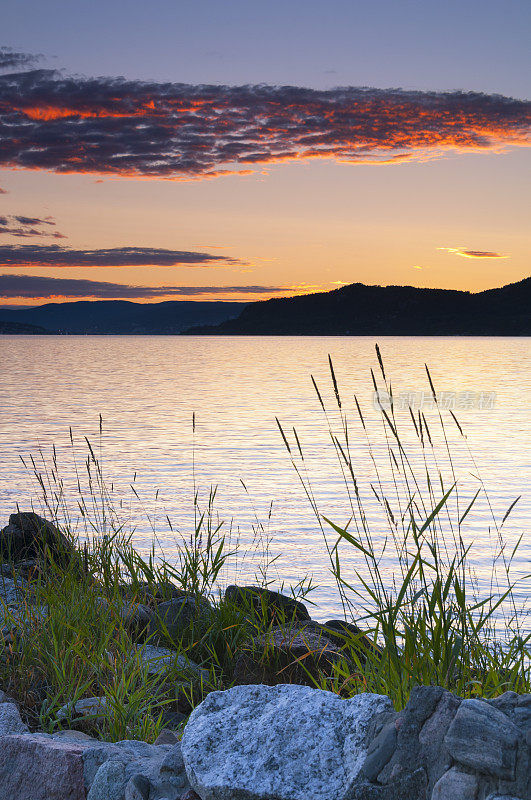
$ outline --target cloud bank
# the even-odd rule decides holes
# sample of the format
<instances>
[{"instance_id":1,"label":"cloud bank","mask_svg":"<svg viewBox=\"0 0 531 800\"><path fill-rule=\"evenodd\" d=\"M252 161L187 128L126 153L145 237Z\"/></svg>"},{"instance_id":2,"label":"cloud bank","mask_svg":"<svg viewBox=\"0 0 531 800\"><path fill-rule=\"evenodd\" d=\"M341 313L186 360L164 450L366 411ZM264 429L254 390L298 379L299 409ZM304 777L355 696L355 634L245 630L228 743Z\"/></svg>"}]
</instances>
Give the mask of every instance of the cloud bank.
<instances>
[{"instance_id":1,"label":"cloud bank","mask_svg":"<svg viewBox=\"0 0 531 800\"><path fill-rule=\"evenodd\" d=\"M37 298L42 299L87 297L101 299L149 299L172 296L179 297L194 297L204 295L230 295L234 294L247 295L265 294L269 295L283 291L290 292L290 287L260 286L166 286L162 287L138 286L80 279L68 279L15 274L0 275L0 298L6 299L19 298Z\"/></svg>"},{"instance_id":2,"label":"cloud bank","mask_svg":"<svg viewBox=\"0 0 531 800\"><path fill-rule=\"evenodd\" d=\"M33 267L116 267L147 266L165 266L240 265L244 263L237 259L222 255L214 255L204 252L182 251L159 248L137 247L123 247L88 250L77 250L58 245L0 245L0 267L9 267L15 265Z\"/></svg>"},{"instance_id":3,"label":"cloud bank","mask_svg":"<svg viewBox=\"0 0 531 800\"><path fill-rule=\"evenodd\" d=\"M0 76L0 167L123 176L137 176L190 179L254 171L269 163L325 158L354 163L392 163L437 157L448 150L465 152L502 150L513 145L531 144L531 102L474 92L429 92L352 87L319 90L290 86L225 86L133 81L109 77L66 77L54 70L35 69ZM3 56L6 64L16 56Z\"/></svg>"}]
</instances>

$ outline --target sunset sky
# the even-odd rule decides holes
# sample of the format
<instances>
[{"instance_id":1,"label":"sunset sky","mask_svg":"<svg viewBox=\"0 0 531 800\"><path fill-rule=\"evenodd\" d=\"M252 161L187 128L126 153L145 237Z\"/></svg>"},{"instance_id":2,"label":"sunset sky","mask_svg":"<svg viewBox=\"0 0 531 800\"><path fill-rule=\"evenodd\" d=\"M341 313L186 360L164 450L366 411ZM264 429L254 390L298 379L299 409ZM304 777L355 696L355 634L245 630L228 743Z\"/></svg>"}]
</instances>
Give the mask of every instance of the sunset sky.
<instances>
[{"instance_id":1,"label":"sunset sky","mask_svg":"<svg viewBox=\"0 0 531 800\"><path fill-rule=\"evenodd\" d=\"M528 0L372 1L344 0L271 2L139 0L21 0L3 6L0 48L0 304L35 304L60 299L254 299L328 289L354 282L481 290L520 280L530 274L531 56L531 5Z\"/></svg>"}]
</instances>

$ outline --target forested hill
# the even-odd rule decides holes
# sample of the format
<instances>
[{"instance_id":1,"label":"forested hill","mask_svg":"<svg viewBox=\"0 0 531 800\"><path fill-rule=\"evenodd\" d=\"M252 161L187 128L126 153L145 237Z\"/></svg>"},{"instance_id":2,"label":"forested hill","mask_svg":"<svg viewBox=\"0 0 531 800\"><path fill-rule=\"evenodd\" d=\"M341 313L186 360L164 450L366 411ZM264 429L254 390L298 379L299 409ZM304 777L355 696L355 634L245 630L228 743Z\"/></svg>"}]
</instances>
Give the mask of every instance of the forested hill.
<instances>
[{"instance_id":1,"label":"forested hill","mask_svg":"<svg viewBox=\"0 0 531 800\"><path fill-rule=\"evenodd\" d=\"M333 291L257 302L247 305L238 317L215 326L204 326L188 331L200 334L277 335L498 335L516 336L531 334L531 277L517 283L477 293L449 290L417 288L409 286L370 286L359 283L348 285Z\"/></svg>"}]
</instances>

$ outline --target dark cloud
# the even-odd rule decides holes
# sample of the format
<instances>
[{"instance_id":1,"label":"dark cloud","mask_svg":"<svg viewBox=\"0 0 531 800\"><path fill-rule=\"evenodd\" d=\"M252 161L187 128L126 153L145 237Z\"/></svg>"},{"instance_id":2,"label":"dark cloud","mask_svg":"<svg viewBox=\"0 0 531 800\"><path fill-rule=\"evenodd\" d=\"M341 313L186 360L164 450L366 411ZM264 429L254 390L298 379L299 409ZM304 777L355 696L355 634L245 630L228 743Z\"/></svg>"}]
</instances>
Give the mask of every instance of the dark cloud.
<instances>
[{"instance_id":1,"label":"dark cloud","mask_svg":"<svg viewBox=\"0 0 531 800\"><path fill-rule=\"evenodd\" d=\"M0 70L5 69L19 69L28 67L33 65L43 57L41 56L18 52L8 47L0 47Z\"/></svg>"},{"instance_id":2,"label":"dark cloud","mask_svg":"<svg viewBox=\"0 0 531 800\"><path fill-rule=\"evenodd\" d=\"M76 250L58 245L0 245L0 268L14 265L46 267L111 267L134 266L225 265L241 264L241 260L225 256L201 252L172 250L160 248L136 247L123 247L89 250Z\"/></svg>"},{"instance_id":3,"label":"dark cloud","mask_svg":"<svg viewBox=\"0 0 531 800\"><path fill-rule=\"evenodd\" d=\"M14 274L0 275L0 298L37 298L48 299L56 297L67 297L71 298L88 297L103 299L146 299L171 296L180 297L189 297L205 295L216 295L239 294L248 295L265 294L269 295L284 290L289 291L289 287L259 286L181 286L160 287L138 286L80 279L68 279Z\"/></svg>"},{"instance_id":4,"label":"dark cloud","mask_svg":"<svg viewBox=\"0 0 531 800\"><path fill-rule=\"evenodd\" d=\"M495 251L477 250L466 249L462 248L440 247L439 250L443 250L449 253L463 257L470 258L481 258L504 259L510 257Z\"/></svg>"},{"instance_id":5,"label":"dark cloud","mask_svg":"<svg viewBox=\"0 0 531 800\"><path fill-rule=\"evenodd\" d=\"M503 254L492 251L468 250L463 250L458 252L458 256L459 255L471 258L493 258L497 259L502 258L507 258Z\"/></svg>"},{"instance_id":6,"label":"dark cloud","mask_svg":"<svg viewBox=\"0 0 531 800\"><path fill-rule=\"evenodd\" d=\"M43 219L35 217L31 217L18 215L14 215L14 219L23 225L46 225L55 226L56 224L52 217L48 217Z\"/></svg>"},{"instance_id":7,"label":"dark cloud","mask_svg":"<svg viewBox=\"0 0 531 800\"><path fill-rule=\"evenodd\" d=\"M493 150L530 143L531 102L473 92L429 92L352 87L318 90L289 86L219 86L144 82L105 77L91 79L66 77L56 71L40 69L0 76L0 166L67 172L191 179L254 170L268 163L319 158L361 163L398 163L412 159L431 159L448 150L467 152Z\"/></svg>"},{"instance_id":8,"label":"dark cloud","mask_svg":"<svg viewBox=\"0 0 531 800\"><path fill-rule=\"evenodd\" d=\"M5 234L20 238L30 238L39 237L59 239L66 239L67 237L57 231L51 231L47 229L42 230L42 226L55 227L56 223L52 217L41 218L18 215L10 215L6 216L0 216L0 235Z\"/></svg>"}]
</instances>

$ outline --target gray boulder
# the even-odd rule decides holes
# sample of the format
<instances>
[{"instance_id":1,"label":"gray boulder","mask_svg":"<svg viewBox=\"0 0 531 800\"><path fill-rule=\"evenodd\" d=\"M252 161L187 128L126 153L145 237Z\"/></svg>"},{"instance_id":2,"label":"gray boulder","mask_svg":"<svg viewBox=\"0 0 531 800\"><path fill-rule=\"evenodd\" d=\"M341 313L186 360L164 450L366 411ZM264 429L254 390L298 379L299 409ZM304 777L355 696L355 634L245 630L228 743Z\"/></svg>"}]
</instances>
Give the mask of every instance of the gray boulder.
<instances>
[{"instance_id":1,"label":"gray boulder","mask_svg":"<svg viewBox=\"0 0 531 800\"><path fill-rule=\"evenodd\" d=\"M81 735L73 730L52 734L0 735L0 800L149 800L177 800L189 788L179 743L152 745L141 741L103 742Z\"/></svg>"},{"instance_id":2,"label":"gray boulder","mask_svg":"<svg viewBox=\"0 0 531 800\"><path fill-rule=\"evenodd\" d=\"M421 750L423 764L428 776L428 792L432 791L436 783L443 774L449 770L452 764L452 759L444 743L444 738L458 710L461 700L450 692L444 691L432 715L425 721L420 730L418 738Z\"/></svg>"},{"instance_id":3,"label":"gray boulder","mask_svg":"<svg viewBox=\"0 0 531 800\"><path fill-rule=\"evenodd\" d=\"M148 778L141 774L133 775L128 782L125 789L125 800L149 800L149 796L151 789L151 784Z\"/></svg>"},{"instance_id":4,"label":"gray boulder","mask_svg":"<svg viewBox=\"0 0 531 800\"><path fill-rule=\"evenodd\" d=\"M120 614L125 624L136 633L140 632L146 629L148 626L152 616L151 610L146 606L137 602L124 600L120 609Z\"/></svg>"},{"instance_id":5,"label":"gray boulder","mask_svg":"<svg viewBox=\"0 0 531 800\"><path fill-rule=\"evenodd\" d=\"M528 800L528 798L516 797L512 795L503 794L505 795L497 794L491 794L485 799L488 800Z\"/></svg>"},{"instance_id":6,"label":"gray boulder","mask_svg":"<svg viewBox=\"0 0 531 800\"><path fill-rule=\"evenodd\" d=\"M13 605L17 605L23 598L25 591L25 585L19 581L16 582L9 578L2 575L0 578L0 605L4 604L8 606Z\"/></svg>"},{"instance_id":7,"label":"gray boulder","mask_svg":"<svg viewBox=\"0 0 531 800\"><path fill-rule=\"evenodd\" d=\"M476 800L479 785L477 777L473 774L465 773L453 766L439 779L435 785L430 800Z\"/></svg>"},{"instance_id":8,"label":"gray boulder","mask_svg":"<svg viewBox=\"0 0 531 800\"><path fill-rule=\"evenodd\" d=\"M450 754L457 762L480 772L507 780L515 780L517 750L518 742L521 735L519 730L504 713L481 700L468 699L462 702L444 739L445 744Z\"/></svg>"},{"instance_id":9,"label":"gray boulder","mask_svg":"<svg viewBox=\"0 0 531 800\"><path fill-rule=\"evenodd\" d=\"M9 516L9 524L0 531L0 555L4 560L16 563L24 560L40 557L47 548L54 560L60 563L68 562L72 558L74 551L73 546L54 524L32 512L18 512Z\"/></svg>"},{"instance_id":10,"label":"gray boulder","mask_svg":"<svg viewBox=\"0 0 531 800\"><path fill-rule=\"evenodd\" d=\"M202 669L193 661L189 659L184 655L168 648L155 646L149 644L145 644L138 648L138 651L141 662L146 668L148 675L163 674L169 670L177 670L190 679L208 679L209 675L208 670Z\"/></svg>"},{"instance_id":11,"label":"gray boulder","mask_svg":"<svg viewBox=\"0 0 531 800\"><path fill-rule=\"evenodd\" d=\"M381 695L363 694L347 700L328 692L295 685L280 685L273 687L257 685L235 687L223 692L212 692L191 714L182 739L182 752L189 782L203 800L315 800L322 798L345 800L350 797L367 753L365 741L368 725L375 714L390 709L390 699Z\"/></svg>"},{"instance_id":12,"label":"gray boulder","mask_svg":"<svg viewBox=\"0 0 531 800\"><path fill-rule=\"evenodd\" d=\"M381 657L382 651L380 647L376 644L356 625L340 619L333 619L319 625L325 635L334 637L341 642L356 650L357 654L364 660L369 652L374 656Z\"/></svg>"},{"instance_id":13,"label":"gray boulder","mask_svg":"<svg viewBox=\"0 0 531 800\"><path fill-rule=\"evenodd\" d=\"M229 585L225 592L225 598L232 603L245 611L252 611L261 619L270 624L276 620L277 624L288 623L298 620L310 620L310 616L304 604L286 595L265 588L253 586L243 586Z\"/></svg>"},{"instance_id":14,"label":"gray boulder","mask_svg":"<svg viewBox=\"0 0 531 800\"><path fill-rule=\"evenodd\" d=\"M127 780L125 772L125 762L118 760L108 760L101 765L97 772L89 792L87 796L87 800L123 800Z\"/></svg>"},{"instance_id":15,"label":"gray boulder","mask_svg":"<svg viewBox=\"0 0 531 800\"><path fill-rule=\"evenodd\" d=\"M108 706L106 697L98 697L83 698L74 703L68 703L59 708L56 714L57 719L62 721L70 718L74 719L85 718L89 718L94 719L105 716L108 710Z\"/></svg>"},{"instance_id":16,"label":"gray boulder","mask_svg":"<svg viewBox=\"0 0 531 800\"><path fill-rule=\"evenodd\" d=\"M345 659L345 654L340 643L326 636L319 624L309 621L273 628L265 634L254 638L244 647L234 666L233 680L237 685L260 684L273 685L290 683L314 686L314 679L321 674L328 676L333 674L335 664Z\"/></svg>"},{"instance_id":17,"label":"gray boulder","mask_svg":"<svg viewBox=\"0 0 531 800\"><path fill-rule=\"evenodd\" d=\"M444 691L441 687L429 686L419 686L413 688L406 708L401 711L394 722L397 731L396 748L378 776L377 781L382 784L391 783L406 775L411 775L420 768L426 766L419 740L420 731L426 722L436 709Z\"/></svg>"},{"instance_id":18,"label":"gray boulder","mask_svg":"<svg viewBox=\"0 0 531 800\"><path fill-rule=\"evenodd\" d=\"M175 597L168 601L159 604L150 619L147 629L148 639L157 641L164 640L169 637L170 641L177 643L181 640L185 632L192 626L197 624L205 614L210 614L214 611L208 602L203 598L196 598L189 596Z\"/></svg>"},{"instance_id":19,"label":"gray boulder","mask_svg":"<svg viewBox=\"0 0 531 800\"><path fill-rule=\"evenodd\" d=\"M81 746L73 742L57 741L50 738L25 735L9 735L0 737L0 797L7 800L86 800L83 770L83 751Z\"/></svg>"},{"instance_id":20,"label":"gray boulder","mask_svg":"<svg viewBox=\"0 0 531 800\"><path fill-rule=\"evenodd\" d=\"M28 727L23 723L16 705L10 702L0 704L0 736L11 734L22 734L28 732Z\"/></svg>"}]
</instances>

